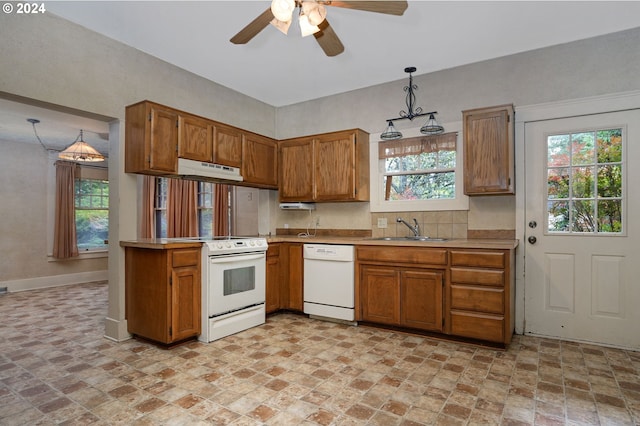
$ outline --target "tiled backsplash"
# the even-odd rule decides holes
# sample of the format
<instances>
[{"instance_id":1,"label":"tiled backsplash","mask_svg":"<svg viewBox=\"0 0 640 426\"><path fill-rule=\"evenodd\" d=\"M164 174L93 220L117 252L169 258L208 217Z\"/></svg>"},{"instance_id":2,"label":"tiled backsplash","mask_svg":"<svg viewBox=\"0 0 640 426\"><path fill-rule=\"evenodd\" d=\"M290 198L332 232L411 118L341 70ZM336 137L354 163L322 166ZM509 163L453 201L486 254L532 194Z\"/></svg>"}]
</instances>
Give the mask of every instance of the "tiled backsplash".
<instances>
[{"instance_id":1,"label":"tiled backsplash","mask_svg":"<svg viewBox=\"0 0 640 426\"><path fill-rule=\"evenodd\" d=\"M468 220L468 211L434 211L432 212L407 212L371 213L371 221L372 235L374 238L383 237L410 236L411 232L404 224L396 222L397 218L402 218L413 225L413 218L417 220L420 227L421 235L426 236L440 238L467 238ZM387 228L378 228L378 219L386 219L387 223Z\"/></svg>"}]
</instances>

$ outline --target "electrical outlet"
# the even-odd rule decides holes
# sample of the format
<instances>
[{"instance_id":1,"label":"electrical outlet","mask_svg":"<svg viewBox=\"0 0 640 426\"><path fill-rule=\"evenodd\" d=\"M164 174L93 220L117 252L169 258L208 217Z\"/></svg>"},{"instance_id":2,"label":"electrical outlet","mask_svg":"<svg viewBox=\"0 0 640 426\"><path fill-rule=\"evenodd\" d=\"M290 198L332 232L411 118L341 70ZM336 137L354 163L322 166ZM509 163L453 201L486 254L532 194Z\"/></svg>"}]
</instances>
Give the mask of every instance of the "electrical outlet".
<instances>
[{"instance_id":1,"label":"electrical outlet","mask_svg":"<svg viewBox=\"0 0 640 426\"><path fill-rule=\"evenodd\" d=\"M387 218L378 218L377 221L377 227L380 228L387 228Z\"/></svg>"}]
</instances>

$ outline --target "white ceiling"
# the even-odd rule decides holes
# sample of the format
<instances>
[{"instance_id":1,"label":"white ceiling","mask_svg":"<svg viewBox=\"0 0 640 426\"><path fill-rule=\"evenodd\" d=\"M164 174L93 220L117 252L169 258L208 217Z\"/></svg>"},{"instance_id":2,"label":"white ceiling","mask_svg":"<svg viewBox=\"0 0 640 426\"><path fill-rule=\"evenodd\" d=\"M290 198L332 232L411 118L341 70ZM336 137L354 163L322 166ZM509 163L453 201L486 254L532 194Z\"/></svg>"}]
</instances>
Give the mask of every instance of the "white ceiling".
<instances>
[{"instance_id":1,"label":"white ceiling","mask_svg":"<svg viewBox=\"0 0 640 426\"><path fill-rule=\"evenodd\" d=\"M270 5L270 0L256 1L51 1L46 3L47 11L84 26L206 78L274 106L282 106L396 80L406 80L405 67L416 66L417 75L552 45L619 31L640 26L640 1L559 1L539 2L517 1L410 1L407 11L401 17L328 6L327 18L345 46L345 52L335 57L326 57L312 36L301 39L293 25L287 37L269 25L246 45L234 45L228 40ZM42 121L37 126L41 138L47 147L59 150L74 141L81 127L86 130L85 140L105 154L109 151L105 134L109 131L106 123L0 99L0 138L38 143L26 118L36 118Z\"/></svg>"},{"instance_id":2,"label":"white ceiling","mask_svg":"<svg viewBox=\"0 0 640 426\"><path fill-rule=\"evenodd\" d=\"M405 78L404 67L417 66L416 75L640 26L640 1L532 1L408 1L409 7L401 17L334 7L327 7L327 19L345 46L345 52L335 57L326 57L312 36L302 38L292 24L288 37L269 25L246 45L234 45L228 40L271 5L269 0L256 1L55 1L45 3L48 11L216 82L274 106L281 106Z\"/></svg>"}]
</instances>

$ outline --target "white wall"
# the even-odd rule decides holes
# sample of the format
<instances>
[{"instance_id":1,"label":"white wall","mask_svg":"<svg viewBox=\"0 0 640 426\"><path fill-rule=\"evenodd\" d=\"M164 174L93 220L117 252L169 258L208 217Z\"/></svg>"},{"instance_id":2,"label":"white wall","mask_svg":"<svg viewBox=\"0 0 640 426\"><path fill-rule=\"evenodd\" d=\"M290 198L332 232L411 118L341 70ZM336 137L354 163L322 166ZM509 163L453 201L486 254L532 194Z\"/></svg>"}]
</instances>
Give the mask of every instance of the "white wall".
<instances>
[{"instance_id":1,"label":"white wall","mask_svg":"<svg viewBox=\"0 0 640 426\"><path fill-rule=\"evenodd\" d=\"M118 340L128 337L124 315L124 251L116 242L136 238L136 177L124 174L124 124L125 106L146 99L204 116L268 136L275 136L275 108L199 77L141 52L50 14L34 15L24 18L2 14L0 20L3 37L0 50L3 65L0 69L0 91L25 98L47 102L65 107L113 118L110 130L109 172L110 188L110 241L108 266L109 290L109 307L106 325L106 336ZM35 250L42 255L47 251L43 248Z\"/></svg>"},{"instance_id":2,"label":"white wall","mask_svg":"<svg viewBox=\"0 0 640 426\"><path fill-rule=\"evenodd\" d=\"M9 291L19 291L56 285L106 279L107 258L77 259L59 261L48 257L52 247L47 239L51 226L51 221L48 217L48 203L51 202L49 187L54 165L47 152L40 145L20 143L0 139L0 201L0 218L0 287L7 287Z\"/></svg>"},{"instance_id":3,"label":"white wall","mask_svg":"<svg viewBox=\"0 0 640 426\"><path fill-rule=\"evenodd\" d=\"M522 106L636 90L640 89L640 47L640 28L458 67L433 73L413 76L413 82L418 86L416 103L427 111L437 110L440 123L461 121L461 111L479 107L513 103L517 111ZM398 64L398 81L388 83L284 107L278 109L276 125L278 139L358 127L372 134L382 132L386 126L385 119L395 117L400 109L406 109L404 87L408 81L403 68L412 64ZM476 230L515 229L515 198L511 196L470 198L468 228ZM325 228L338 228L354 225L359 228L369 228L373 225L362 216L367 206L351 206L328 211L324 209L317 211ZM286 223L297 225L302 224L307 220L297 212L279 212L276 222L279 228ZM417 119L412 122L406 120L393 122L399 130L423 125ZM354 224L345 215L363 217Z\"/></svg>"}]
</instances>

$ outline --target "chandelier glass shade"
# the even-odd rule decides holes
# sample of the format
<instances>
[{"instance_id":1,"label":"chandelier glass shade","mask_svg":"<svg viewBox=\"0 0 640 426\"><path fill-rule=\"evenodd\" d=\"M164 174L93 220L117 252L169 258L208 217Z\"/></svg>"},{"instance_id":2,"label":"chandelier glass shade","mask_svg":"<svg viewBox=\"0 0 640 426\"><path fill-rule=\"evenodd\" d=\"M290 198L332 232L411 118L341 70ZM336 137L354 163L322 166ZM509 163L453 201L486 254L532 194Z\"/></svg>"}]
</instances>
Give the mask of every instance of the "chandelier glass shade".
<instances>
[{"instance_id":1,"label":"chandelier glass shade","mask_svg":"<svg viewBox=\"0 0 640 426\"><path fill-rule=\"evenodd\" d=\"M323 5L318 3L314 0L303 1L287 0L272 0L271 9L274 18L270 23L283 33L287 34L293 18L293 14L296 7L300 7L299 14L299 24L302 36L305 37L309 35L314 34L320 31L318 25L324 21L326 17L326 9Z\"/></svg>"},{"instance_id":2,"label":"chandelier glass shade","mask_svg":"<svg viewBox=\"0 0 640 426\"><path fill-rule=\"evenodd\" d=\"M65 160L87 162L95 162L104 161L105 157L99 152L92 147L83 140L83 131L80 129L80 134L72 144L59 153L58 157Z\"/></svg>"},{"instance_id":3,"label":"chandelier glass shade","mask_svg":"<svg viewBox=\"0 0 640 426\"><path fill-rule=\"evenodd\" d=\"M407 111L401 110L398 117L386 120L388 124L387 128L379 137L384 140L402 139L402 133L395 129L393 122L406 119L412 120L417 117L428 116L428 121L420 129L420 133L428 135L434 135L444 133L444 127L439 124L435 118L437 111L427 112L423 112L423 108L414 106L416 98L414 91L418 89L418 86L413 84L412 73L416 71L416 67L408 67L403 70L409 74L409 84L403 88L406 93L406 101Z\"/></svg>"}]
</instances>

